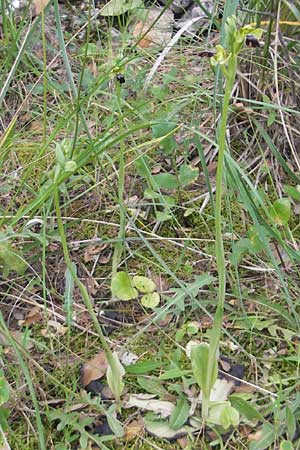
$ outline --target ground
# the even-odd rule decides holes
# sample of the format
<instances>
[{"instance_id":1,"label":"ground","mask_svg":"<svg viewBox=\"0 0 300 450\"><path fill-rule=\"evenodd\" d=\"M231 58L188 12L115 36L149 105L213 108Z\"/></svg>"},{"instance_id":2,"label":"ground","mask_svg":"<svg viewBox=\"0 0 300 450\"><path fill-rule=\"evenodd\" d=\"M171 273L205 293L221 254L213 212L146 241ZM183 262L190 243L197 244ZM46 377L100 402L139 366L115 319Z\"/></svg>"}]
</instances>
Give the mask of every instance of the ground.
<instances>
[{"instance_id":1,"label":"ground","mask_svg":"<svg viewBox=\"0 0 300 450\"><path fill-rule=\"evenodd\" d=\"M141 17L135 9L118 18L89 14L88 4L54 4L34 18L32 38L25 37L30 18L25 10L23 21L2 11L0 61L1 70L0 113L0 292L1 304L0 327L0 428L4 450L119 448L130 449L200 449L221 448L261 450L267 448L298 449L300 401L299 392L299 184L299 10L296 5L256 1L256 13L243 7L229 11L219 6L200 34L193 37L182 36L171 48L145 90L145 80L160 54L161 46L140 47L132 30ZM220 220L225 253L226 289L221 337L218 347L218 388L213 399L232 409L220 425L215 417L203 422L199 392L206 365L195 363L188 350L193 343L212 343L218 298L219 264L216 255L216 176L226 75L220 76L220 66L214 67L210 58L227 33L222 25L235 12L239 28L250 22L264 30L257 46L245 42L239 54L227 118L222 207ZM105 341L126 368L119 401L106 373ZM113 381L121 380L122 370L115 367ZM155 402L145 406L145 394L153 395ZM142 288L135 276L147 277ZM160 408L170 408L173 412L164 416ZM264 12L270 12L266 22L260 23ZM114 278L121 272L122 284ZM235 424L231 414L240 416Z\"/></svg>"}]
</instances>

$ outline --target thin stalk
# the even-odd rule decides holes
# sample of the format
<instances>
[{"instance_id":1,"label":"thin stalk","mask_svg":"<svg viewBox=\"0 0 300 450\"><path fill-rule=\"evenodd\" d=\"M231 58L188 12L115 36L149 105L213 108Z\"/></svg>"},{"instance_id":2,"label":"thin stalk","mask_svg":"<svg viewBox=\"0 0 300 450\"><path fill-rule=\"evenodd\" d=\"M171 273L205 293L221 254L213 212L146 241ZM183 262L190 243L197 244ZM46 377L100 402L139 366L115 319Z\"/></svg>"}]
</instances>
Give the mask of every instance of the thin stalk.
<instances>
[{"instance_id":1,"label":"thin stalk","mask_svg":"<svg viewBox=\"0 0 300 450\"><path fill-rule=\"evenodd\" d=\"M38 401L34 387L31 375L27 365L24 360L20 351L18 347L18 344L12 336L7 327L5 322L1 310L0 313L0 329L4 336L12 347L16 355L20 368L24 375L32 401L34 409L37 428L39 450L46 450L46 443L44 426L41 418L41 414Z\"/></svg>"},{"instance_id":2,"label":"thin stalk","mask_svg":"<svg viewBox=\"0 0 300 450\"><path fill-rule=\"evenodd\" d=\"M102 347L105 352L108 363L113 373L118 373L118 369L115 362L112 351L107 343L104 335L101 328L94 310L87 290L83 283L79 279L72 263L69 253L65 232L63 224L60 205L59 200L59 193L57 187L54 194L54 200L56 212L58 229L60 235L63 252L65 261L70 273L79 289L85 305L91 317L99 337L100 342ZM117 401L120 399L116 399Z\"/></svg>"},{"instance_id":3,"label":"thin stalk","mask_svg":"<svg viewBox=\"0 0 300 450\"><path fill-rule=\"evenodd\" d=\"M231 93L235 77L237 65L237 56L233 54L230 58L227 75L220 126L218 132L218 141L219 145L218 156L216 180L215 218L216 256L218 275L218 303L216 312L214 318L209 348L208 373L208 380L213 379L214 367L217 356L222 327L226 287L226 267L224 249L222 230L222 208L223 182L224 162L226 146L226 131ZM203 418L207 418L208 414L209 398L203 398L202 407L202 412Z\"/></svg>"},{"instance_id":4,"label":"thin stalk","mask_svg":"<svg viewBox=\"0 0 300 450\"><path fill-rule=\"evenodd\" d=\"M112 267L112 277L116 274L117 270L125 244L125 225L126 221L124 203L124 193L125 171L125 148L124 139L120 139L119 162L119 166L118 189L118 200L120 215L120 225L118 235L118 240L116 243L113 256ZM116 84L117 101L119 112L119 128L122 136L124 131L124 126L121 112L121 87L118 81Z\"/></svg>"},{"instance_id":5,"label":"thin stalk","mask_svg":"<svg viewBox=\"0 0 300 450\"><path fill-rule=\"evenodd\" d=\"M47 57L46 40L45 19L45 13L43 8L41 15L42 13L42 35L43 57L43 144L45 144L47 136L46 134L47 128Z\"/></svg>"}]
</instances>

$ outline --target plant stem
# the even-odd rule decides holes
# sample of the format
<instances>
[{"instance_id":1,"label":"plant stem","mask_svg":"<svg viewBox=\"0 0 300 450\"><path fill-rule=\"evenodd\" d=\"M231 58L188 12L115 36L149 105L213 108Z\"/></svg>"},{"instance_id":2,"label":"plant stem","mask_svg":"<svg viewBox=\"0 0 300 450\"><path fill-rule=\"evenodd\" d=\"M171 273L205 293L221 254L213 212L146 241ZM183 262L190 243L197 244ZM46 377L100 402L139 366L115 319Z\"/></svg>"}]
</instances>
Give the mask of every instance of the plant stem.
<instances>
[{"instance_id":1,"label":"plant stem","mask_svg":"<svg viewBox=\"0 0 300 450\"><path fill-rule=\"evenodd\" d=\"M124 197L125 168L125 157L124 159L125 150L124 139L120 140L119 161L118 193L118 200L120 215L120 225L118 235L118 240L115 245L112 264L112 277L116 274L119 262L120 262L121 256L124 249L125 235L125 220ZM124 126L122 117L121 100L121 88L120 84L116 81L116 88L117 100L119 116L119 128L122 135L124 131Z\"/></svg>"},{"instance_id":2,"label":"plant stem","mask_svg":"<svg viewBox=\"0 0 300 450\"><path fill-rule=\"evenodd\" d=\"M209 358L207 371L209 380L213 379L214 375L214 365L216 360L221 336L226 287L226 266L222 230L222 204L224 163L226 144L226 132L230 99L232 89L236 73L237 63L236 55L232 53L228 65L228 74L226 78L226 82L223 103L220 126L218 132L218 141L219 145L218 156L216 180L215 218L216 256L218 275L218 300L217 309L214 318L211 335L209 349L210 354ZM207 418L209 398L203 398L202 407L202 412L203 418Z\"/></svg>"}]
</instances>

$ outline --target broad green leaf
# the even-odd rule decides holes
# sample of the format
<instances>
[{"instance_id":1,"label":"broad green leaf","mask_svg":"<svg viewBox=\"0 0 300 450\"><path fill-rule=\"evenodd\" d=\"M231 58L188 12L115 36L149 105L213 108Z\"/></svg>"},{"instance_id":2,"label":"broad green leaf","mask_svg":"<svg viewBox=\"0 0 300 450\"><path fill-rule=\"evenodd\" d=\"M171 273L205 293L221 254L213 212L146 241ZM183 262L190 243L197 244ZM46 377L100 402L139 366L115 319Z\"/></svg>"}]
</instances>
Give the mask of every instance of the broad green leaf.
<instances>
[{"instance_id":1,"label":"broad green leaf","mask_svg":"<svg viewBox=\"0 0 300 450\"><path fill-rule=\"evenodd\" d=\"M8 431L9 429L8 418L10 414L11 410L2 406L0 408L0 426L4 432Z\"/></svg>"},{"instance_id":2,"label":"broad green leaf","mask_svg":"<svg viewBox=\"0 0 300 450\"><path fill-rule=\"evenodd\" d=\"M200 344L192 346L191 351L191 360L192 370L195 378L200 388L203 392L206 397L209 397L212 388L217 378L218 367L217 366L217 360L214 361L212 367L213 373L211 374L208 373L209 358L210 357L209 350L209 345L206 343L200 343Z\"/></svg>"},{"instance_id":3,"label":"broad green leaf","mask_svg":"<svg viewBox=\"0 0 300 450\"><path fill-rule=\"evenodd\" d=\"M230 402L235 409L239 411L239 413L243 415L249 420L258 420L263 421L264 419L263 415L253 407L250 403L246 401L242 398L237 395L231 395L229 398Z\"/></svg>"},{"instance_id":4,"label":"broad green leaf","mask_svg":"<svg viewBox=\"0 0 300 450\"><path fill-rule=\"evenodd\" d=\"M137 298L138 294L137 290L132 286L132 282L129 276L126 272L119 272L114 275L112 279L111 286L112 295L116 297L121 300L125 301Z\"/></svg>"},{"instance_id":5,"label":"broad green leaf","mask_svg":"<svg viewBox=\"0 0 300 450\"><path fill-rule=\"evenodd\" d=\"M138 290L139 291L143 293L149 293L153 292L156 288L156 286L155 284L150 278L142 276L134 276L132 280L133 286L137 288Z\"/></svg>"},{"instance_id":6,"label":"broad green leaf","mask_svg":"<svg viewBox=\"0 0 300 450\"><path fill-rule=\"evenodd\" d=\"M138 377L137 380L139 385L146 391L152 394L154 394L160 397L165 397L168 393L168 392L162 385L158 378L154 377Z\"/></svg>"},{"instance_id":7,"label":"broad green leaf","mask_svg":"<svg viewBox=\"0 0 300 450\"><path fill-rule=\"evenodd\" d=\"M264 450L268 448L274 442L276 435L274 428L270 423L267 422L263 424L262 429L262 434L259 440L260 441L255 441L251 442L249 446L249 450Z\"/></svg>"},{"instance_id":8,"label":"broad green leaf","mask_svg":"<svg viewBox=\"0 0 300 450\"><path fill-rule=\"evenodd\" d=\"M280 447L279 450L294 450L294 447L292 442L290 441L285 440L280 443Z\"/></svg>"},{"instance_id":9,"label":"broad green leaf","mask_svg":"<svg viewBox=\"0 0 300 450\"><path fill-rule=\"evenodd\" d=\"M144 307L153 309L154 308L158 306L160 301L160 297L158 293L156 292L151 292L153 293L144 294L141 299L141 303Z\"/></svg>"},{"instance_id":10,"label":"broad green leaf","mask_svg":"<svg viewBox=\"0 0 300 450\"><path fill-rule=\"evenodd\" d=\"M161 362L153 361L145 361L143 362L139 362L126 366L126 372L132 374L136 374L136 375L140 374L145 374L162 367L162 363Z\"/></svg>"},{"instance_id":11,"label":"broad green leaf","mask_svg":"<svg viewBox=\"0 0 300 450\"><path fill-rule=\"evenodd\" d=\"M300 186L294 187L295 186L284 185L283 188L285 193L290 196L293 200L298 201L300 201L300 189L299 191Z\"/></svg>"},{"instance_id":12,"label":"broad green leaf","mask_svg":"<svg viewBox=\"0 0 300 450\"><path fill-rule=\"evenodd\" d=\"M187 400L182 398L178 400L169 420L169 424L172 429L176 430L183 426L186 422L189 416L190 406Z\"/></svg>"},{"instance_id":13,"label":"broad green leaf","mask_svg":"<svg viewBox=\"0 0 300 450\"><path fill-rule=\"evenodd\" d=\"M8 383L2 371L0 371L0 407L9 400L10 392L9 384Z\"/></svg>"},{"instance_id":14,"label":"broad green leaf","mask_svg":"<svg viewBox=\"0 0 300 450\"><path fill-rule=\"evenodd\" d=\"M186 164L182 164L180 167L179 172L179 181L181 186L185 186L195 182L199 175L199 170L198 168L191 165Z\"/></svg>"},{"instance_id":15,"label":"broad green leaf","mask_svg":"<svg viewBox=\"0 0 300 450\"><path fill-rule=\"evenodd\" d=\"M178 180L176 176L172 174L166 173L162 173L153 176L153 180L155 184L159 189L163 189L172 190L177 189L179 186Z\"/></svg>"},{"instance_id":16,"label":"broad green leaf","mask_svg":"<svg viewBox=\"0 0 300 450\"><path fill-rule=\"evenodd\" d=\"M222 426L224 429L228 429L231 425L235 427L239 425L240 417L239 418L239 413L235 408L230 405L226 405L222 410L220 416L220 422Z\"/></svg>"},{"instance_id":17,"label":"broad green leaf","mask_svg":"<svg viewBox=\"0 0 300 450\"><path fill-rule=\"evenodd\" d=\"M2 266L3 278L8 278L10 271L15 271L20 275L24 273L27 267L25 262L22 258L20 253L15 249L13 247L11 243L7 240L3 240L0 244L0 266ZM1 274L1 268L0 271Z\"/></svg>"},{"instance_id":18,"label":"broad green leaf","mask_svg":"<svg viewBox=\"0 0 300 450\"><path fill-rule=\"evenodd\" d=\"M119 360L118 356L116 352L114 352L113 355L113 366L109 365L108 367L106 377L107 375L107 381L108 385L115 397L118 402L123 392L124 387L124 383L122 380L125 373L125 370L121 364Z\"/></svg>"},{"instance_id":19,"label":"broad green leaf","mask_svg":"<svg viewBox=\"0 0 300 450\"><path fill-rule=\"evenodd\" d=\"M231 403L227 401L225 402L220 402L212 405L209 409L208 421L216 425L221 425L224 429L228 429L231 426L238 426L240 418L239 417L239 412L229 404Z\"/></svg>"},{"instance_id":20,"label":"broad green leaf","mask_svg":"<svg viewBox=\"0 0 300 450\"><path fill-rule=\"evenodd\" d=\"M154 138L163 138L164 136L168 136L160 142L160 144L164 153L169 154L173 152L176 148L177 144L174 138L171 133L176 130L177 124L174 122L167 121L169 122L161 122L156 124L152 126L152 130Z\"/></svg>"},{"instance_id":21,"label":"broad green leaf","mask_svg":"<svg viewBox=\"0 0 300 450\"><path fill-rule=\"evenodd\" d=\"M138 173L141 177L146 178L151 174L151 170L149 166L149 157L148 159L147 155L140 155L135 161L135 166ZM145 198L147 198L146 196L145 194Z\"/></svg>"},{"instance_id":22,"label":"broad green leaf","mask_svg":"<svg viewBox=\"0 0 300 450\"><path fill-rule=\"evenodd\" d=\"M296 421L295 416L292 411L290 407L287 404L285 411L285 416L289 439L293 439L295 435L296 431Z\"/></svg>"},{"instance_id":23,"label":"broad green leaf","mask_svg":"<svg viewBox=\"0 0 300 450\"><path fill-rule=\"evenodd\" d=\"M57 142L55 150L56 159L58 163L61 167L64 167L65 163L65 155L61 144Z\"/></svg>"},{"instance_id":24,"label":"broad green leaf","mask_svg":"<svg viewBox=\"0 0 300 450\"><path fill-rule=\"evenodd\" d=\"M124 435L124 430L121 423L116 419L115 414L116 408L116 404L112 404L106 412L106 417L110 428L116 437L122 438Z\"/></svg>"},{"instance_id":25,"label":"broad green leaf","mask_svg":"<svg viewBox=\"0 0 300 450\"><path fill-rule=\"evenodd\" d=\"M71 326L73 314L73 298L74 284L74 280L69 268L67 268L65 274L65 282L64 303L64 310L66 314L66 322L67 326ZM76 273L76 266L73 262L72 264L73 268Z\"/></svg>"},{"instance_id":26,"label":"broad green leaf","mask_svg":"<svg viewBox=\"0 0 300 450\"><path fill-rule=\"evenodd\" d=\"M276 224L281 225L286 225L288 222L291 216L291 204L289 199L287 198L283 198L275 201L270 209L270 214Z\"/></svg>"},{"instance_id":27,"label":"broad green leaf","mask_svg":"<svg viewBox=\"0 0 300 450\"><path fill-rule=\"evenodd\" d=\"M179 378L186 375L188 372L179 368L172 368L163 373L159 378L162 380L166 380Z\"/></svg>"},{"instance_id":28,"label":"broad green leaf","mask_svg":"<svg viewBox=\"0 0 300 450\"><path fill-rule=\"evenodd\" d=\"M101 9L100 14L103 16L118 16L125 13L126 12L142 6L143 3L142 0L111 0Z\"/></svg>"}]
</instances>

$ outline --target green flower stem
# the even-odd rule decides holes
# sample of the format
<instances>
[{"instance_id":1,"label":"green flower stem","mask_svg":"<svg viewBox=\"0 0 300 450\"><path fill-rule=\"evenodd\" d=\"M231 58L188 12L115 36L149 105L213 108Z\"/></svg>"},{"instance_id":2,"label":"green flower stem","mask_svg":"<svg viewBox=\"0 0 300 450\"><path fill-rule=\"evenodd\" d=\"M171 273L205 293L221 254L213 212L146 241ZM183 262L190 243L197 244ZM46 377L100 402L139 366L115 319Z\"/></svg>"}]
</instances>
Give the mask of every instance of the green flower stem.
<instances>
[{"instance_id":1,"label":"green flower stem","mask_svg":"<svg viewBox=\"0 0 300 450\"><path fill-rule=\"evenodd\" d=\"M85 305L91 317L99 337L100 342L102 347L105 352L108 363L113 373L118 373L118 369L115 362L112 351L107 343L104 335L101 328L94 310L87 290L83 283L79 279L70 258L66 237L64 228L62 218L59 200L59 195L58 190L56 187L54 198L57 220L58 230L60 235L63 252L65 261L70 273L79 289ZM120 399L115 399L118 401Z\"/></svg>"},{"instance_id":2,"label":"green flower stem","mask_svg":"<svg viewBox=\"0 0 300 450\"><path fill-rule=\"evenodd\" d=\"M213 323L209 349L210 354L207 371L208 375L207 379L210 380L214 378L213 374L214 370L214 362L216 361L222 329L223 315L225 298L226 284L226 269L222 229L222 204L224 161L226 145L226 132L231 92L235 78L237 67L237 58L236 54L232 54L229 59L223 103L220 126L218 132L218 142L219 146L217 167L216 184L215 215L216 256L218 275L218 304ZM209 399L210 395L203 396L202 407L202 415L204 419L208 417Z\"/></svg>"},{"instance_id":3,"label":"green flower stem","mask_svg":"<svg viewBox=\"0 0 300 450\"><path fill-rule=\"evenodd\" d=\"M120 224L117 243L116 241L113 257L112 264L112 278L117 272L118 266L121 259L122 254L124 250L125 234L125 226L126 222L124 200L124 193L125 171L125 144L123 139L120 140L119 159L119 166L118 189L118 202L120 214ZM116 92L118 108L119 120L119 128L122 135L124 131L124 127L122 115L121 100L121 86L117 80L116 82Z\"/></svg>"}]
</instances>

